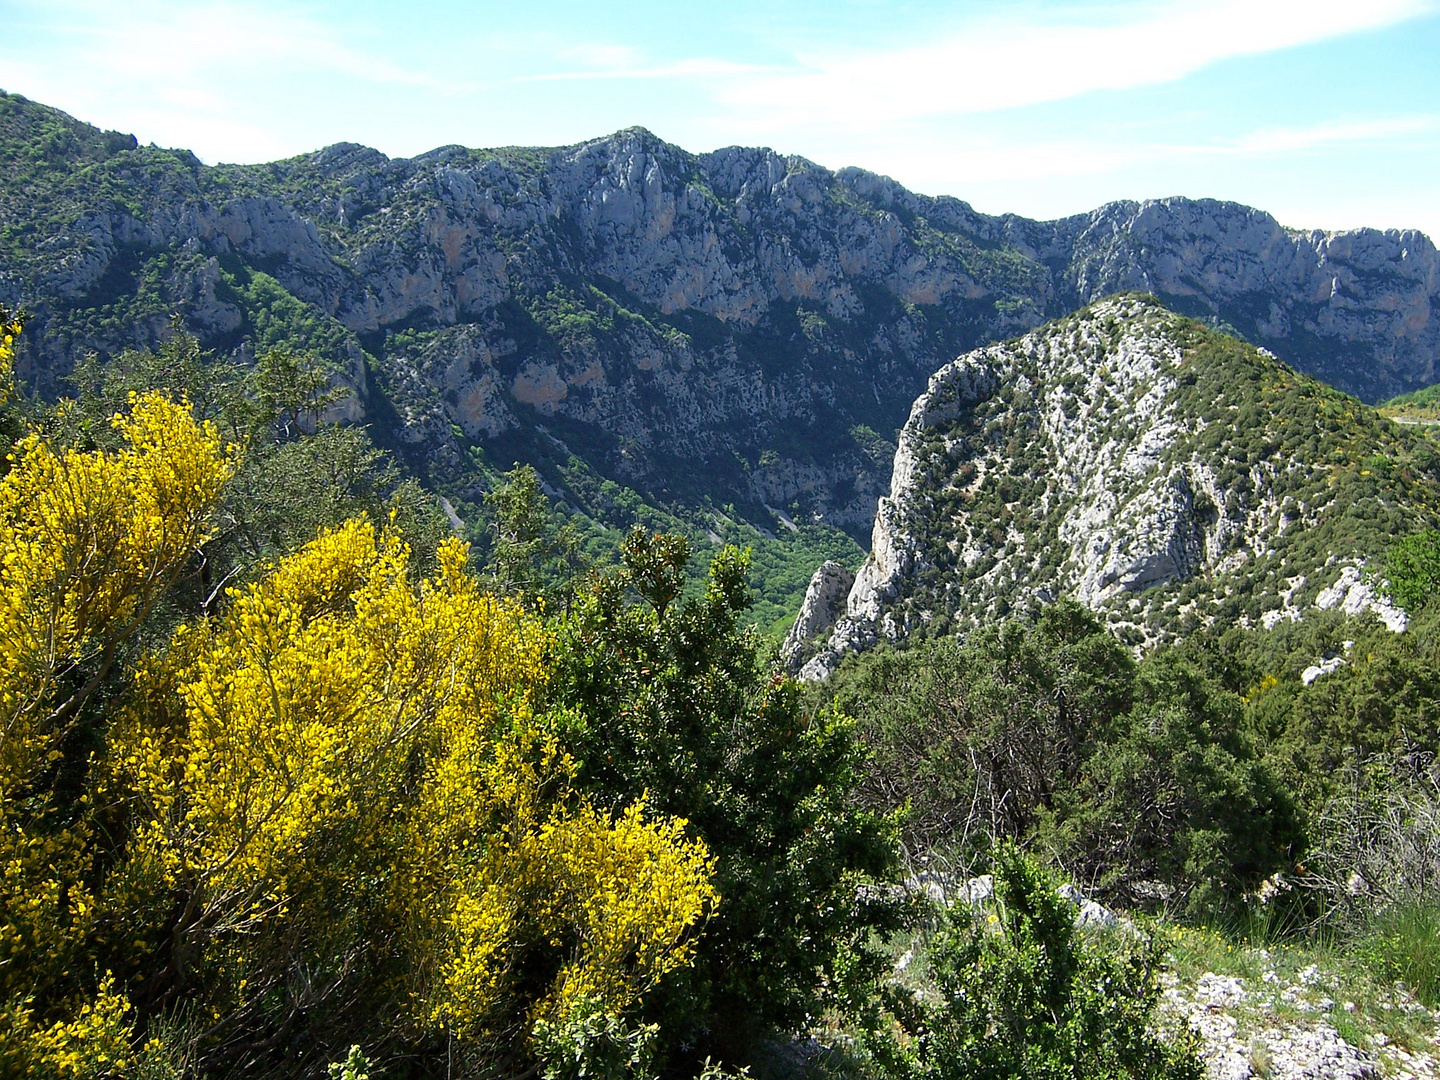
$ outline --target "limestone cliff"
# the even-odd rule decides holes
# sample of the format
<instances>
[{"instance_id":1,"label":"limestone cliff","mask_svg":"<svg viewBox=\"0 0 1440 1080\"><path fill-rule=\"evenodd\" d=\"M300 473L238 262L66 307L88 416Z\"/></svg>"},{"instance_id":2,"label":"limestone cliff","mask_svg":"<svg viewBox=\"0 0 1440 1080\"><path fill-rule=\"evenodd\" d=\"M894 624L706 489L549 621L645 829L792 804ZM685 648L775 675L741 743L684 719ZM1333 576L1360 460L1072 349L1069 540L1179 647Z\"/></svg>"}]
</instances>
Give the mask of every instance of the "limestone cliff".
<instances>
[{"instance_id":1,"label":"limestone cliff","mask_svg":"<svg viewBox=\"0 0 1440 1080\"><path fill-rule=\"evenodd\" d=\"M936 372L912 408L896 453L890 494L880 502L869 555L823 648L804 668L804 678L822 678L845 652L915 632L950 632L1069 594L1099 613L1120 636L1138 646L1217 619L1266 625L1337 606L1354 615L1370 610L1394 629L1403 629L1405 613L1383 601L1362 571L1397 535L1434 523L1440 454L1427 431L1397 425L1355 400L1298 374L1261 350L1174 314L1147 296L1128 294L1103 301L1014 340L973 351Z\"/></svg>"},{"instance_id":2,"label":"limestone cliff","mask_svg":"<svg viewBox=\"0 0 1440 1080\"><path fill-rule=\"evenodd\" d=\"M798 614L780 648L779 657L781 662L791 667L798 667L805 654L807 644L829 631L845 612L847 598L854 584L856 575L838 562L828 560L816 570L809 583Z\"/></svg>"},{"instance_id":3,"label":"limestone cliff","mask_svg":"<svg viewBox=\"0 0 1440 1080\"><path fill-rule=\"evenodd\" d=\"M0 300L32 310L21 371L49 393L78 356L156 341L178 310L209 346L243 355L281 340L330 355L376 427L436 484L463 486L475 446L497 461L535 460L555 488L584 504L573 465L667 501L734 502L757 522L770 506L864 534L890 481L891 438L929 375L948 357L1031 328L1117 289L1146 289L1185 313L1232 327L1297 366L1371 400L1434 381L1440 350L1440 256L1418 232L1297 232L1246 206L1179 199L1116 204L1051 223L979 214L958 199L921 196L857 168L835 171L766 149L732 147L694 155L636 128L565 148L473 150L449 146L403 161L348 143L263 166L205 166L186 152L145 147L15 96L0 97Z\"/></svg>"}]
</instances>

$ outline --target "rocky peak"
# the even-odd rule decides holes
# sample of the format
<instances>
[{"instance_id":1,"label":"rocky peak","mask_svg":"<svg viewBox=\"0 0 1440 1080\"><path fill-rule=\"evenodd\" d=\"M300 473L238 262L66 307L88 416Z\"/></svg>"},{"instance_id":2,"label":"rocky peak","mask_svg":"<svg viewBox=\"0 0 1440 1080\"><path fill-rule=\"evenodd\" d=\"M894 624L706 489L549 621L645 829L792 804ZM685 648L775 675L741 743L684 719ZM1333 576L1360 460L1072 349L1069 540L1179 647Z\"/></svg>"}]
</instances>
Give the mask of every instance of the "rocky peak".
<instances>
[{"instance_id":1,"label":"rocky peak","mask_svg":"<svg viewBox=\"0 0 1440 1080\"><path fill-rule=\"evenodd\" d=\"M1341 605L1352 615L1372 611L1394 630L1404 628L1404 614L1379 597L1361 572L1399 532L1431 523L1428 495L1440 481L1440 462L1426 437L1391 423L1355 401L1298 375L1251 346L1173 314L1145 295L1112 298L1014 340L968 353L933 374L900 435L889 495L880 501L870 550L828 640L802 671L803 678L824 678L845 652L911 633L952 632L1069 594L1100 614L1120 636L1138 646L1217 618L1264 625Z\"/></svg>"},{"instance_id":2,"label":"rocky peak","mask_svg":"<svg viewBox=\"0 0 1440 1080\"><path fill-rule=\"evenodd\" d=\"M808 644L831 628L845 611L846 600L855 580L855 574L839 563L832 560L824 563L816 570L809 583L797 617L780 648L780 661L788 666L798 667Z\"/></svg>"}]
</instances>

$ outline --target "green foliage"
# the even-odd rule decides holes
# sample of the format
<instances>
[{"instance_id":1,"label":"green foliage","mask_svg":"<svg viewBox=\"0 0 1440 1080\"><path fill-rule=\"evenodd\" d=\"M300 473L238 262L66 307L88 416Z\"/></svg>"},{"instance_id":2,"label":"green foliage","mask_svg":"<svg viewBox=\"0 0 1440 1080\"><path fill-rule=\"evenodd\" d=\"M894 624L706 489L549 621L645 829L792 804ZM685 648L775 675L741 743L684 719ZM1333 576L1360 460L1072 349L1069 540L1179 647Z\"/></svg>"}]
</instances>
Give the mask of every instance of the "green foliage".
<instances>
[{"instance_id":1,"label":"green foliage","mask_svg":"<svg viewBox=\"0 0 1440 1080\"><path fill-rule=\"evenodd\" d=\"M518 466L504 476L504 482L485 496L486 505L492 512L493 537L485 571L501 595L518 594L528 602L543 599L552 607L565 605L582 563L579 538L571 522L558 523L533 467Z\"/></svg>"},{"instance_id":2,"label":"green foliage","mask_svg":"<svg viewBox=\"0 0 1440 1080\"><path fill-rule=\"evenodd\" d=\"M331 1080L371 1080L370 1073L370 1062L359 1045L352 1045L344 1061L330 1064L327 1071Z\"/></svg>"},{"instance_id":3,"label":"green foliage","mask_svg":"<svg viewBox=\"0 0 1440 1080\"><path fill-rule=\"evenodd\" d=\"M1440 588L1440 530L1426 529L1403 538L1392 545L1386 554L1385 567L1388 594L1404 609L1413 612L1428 604Z\"/></svg>"},{"instance_id":4,"label":"green foliage","mask_svg":"<svg viewBox=\"0 0 1440 1080\"><path fill-rule=\"evenodd\" d=\"M1353 766L1374 759L1388 777L1384 762L1394 756L1411 754L1440 740L1440 614L1427 608L1411 619L1408 631L1396 635L1372 619L1346 619L1338 613L1314 613L1297 623L1281 622L1272 630L1231 628L1194 636L1176 649L1244 703L1244 736L1306 813L1314 816L1345 786L1353 786ZM1305 685L1302 680L1304 670L1329 656L1345 661L1336 670Z\"/></svg>"},{"instance_id":5,"label":"green foliage","mask_svg":"<svg viewBox=\"0 0 1440 1080\"><path fill-rule=\"evenodd\" d=\"M1393 418L1432 420L1440 415L1440 384L1435 384L1393 398L1383 403L1379 407L1382 413Z\"/></svg>"},{"instance_id":6,"label":"green foliage","mask_svg":"<svg viewBox=\"0 0 1440 1080\"><path fill-rule=\"evenodd\" d=\"M657 1025L631 1026L605 1008L604 1003L590 996L577 1000L571 1010L558 1021L541 1020L535 1025L532 1041L544 1080L651 1080L655 1041L659 1029Z\"/></svg>"},{"instance_id":7,"label":"green foliage","mask_svg":"<svg viewBox=\"0 0 1440 1080\"><path fill-rule=\"evenodd\" d=\"M849 659L819 692L856 717L871 755L860 792L875 810L907 808L906 840L913 852L939 847L966 866L998 839L1035 843L1105 895L1140 903L1157 881L1177 891L1196 908L1237 903L1242 894L1294 859L1302 840L1291 799L1243 736L1243 701L1198 666L1164 650L1137 665L1092 614L1068 600L1044 609L1032 620L1017 619L973 633L963 644L947 638L919 642L902 652L883 650Z\"/></svg>"},{"instance_id":8,"label":"green foliage","mask_svg":"<svg viewBox=\"0 0 1440 1080\"><path fill-rule=\"evenodd\" d=\"M904 1019L914 1039L909 1057L911 1075L928 1080L1101 1080L1122 1076L1143 1080L1197 1080L1205 1074L1188 1031L1161 1032L1155 1029L1163 944L1155 938L1130 939L1115 933L1100 941L1074 929L1074 905L1057 894L1054 878L1008 846L1000 851L994 867L995 899L973 912L961 906L951 910L929 947L929 960L938 994L922 998Z\"/></svg>"},{"instance_id":9,"label":"green foliage","mask_svg":"<svg viewBox=\"0 0 1440 1080\"><path fill-rule=\"evenodd\" d=\"M251 378L257 414L269 419L277 441L287 441L316 428L325 409L350 395L344 388L331 386L331 370L313 354L299 353L284 345L275 345L258 357Z\"/></svg>"},{"instance_id":10,"label":"green foliage","mask_svg":"<svg viewBox=\"0 0 1440 1080\"><path fill-rule=\"evenodd\" d=\"M721 508L657 502L634 489L601 477L593 467L572 454L557 466L543 460L534 468L540 485L554 497L545 529L563 547L563 557L551 564L556 584L580 575L586 567L613 567L619 565L619 548L631 528L685 536L695 556L686 564L683 596L696 597L703 593L710 562L727 545L749 550L753 603L742 619L778 640L788 631L816 566L831 558L854 568L863 558L863 551L852 537L834 526L813 522L798 522L790 529L766 512L757 526L732 504ZM493 546L496 526L495 509L484 495L475 502L447 487L450 501L466 524L466 534L487 557ZM475 486L497 491L508 483L504 475L489 469L486 455L475 447L470 454ZM562 588L547 603L561 600Z\"/></svg>"},{"instance_id":11,"label":"green foliage","mask_svg":"<svg viewBox=\"0 0 1440 1080\"><path fill-rule=\"evenodd\" d=\"M884 815L855 808L851 798L860 760L850 724L830 709L806 713L796 683L775 673L757 656L758 636L740 623L749 598L746 556L733 548L722 549L711 564L703 596L674 599L687 547L681 540L636 532L628 539L621 571L597 577L578 599L564 629L554 694L585 718L571 736L586 791L616 806L643 795L656 811L686 819L715 855L721 903L699 944L695 966L674 976L646 1015L662 1025L662 1056L673 1062L712 1054L731 1065L745 1061L756 1040L775 1028L787 1032L879 974L882 961L864 951L872 933L894 923L893 905L882 897L860 900L859 885L893 873L893 837ZM625 599L631 589L646 599L637 603Z\"/></svg>"},{"instance_id":12,"label":"green foliage","mask_svg":"<svg viewBox=\"0 0 1440 1080\"><path fill-rule=\"evenodd\" d=\"M1070 870L1108 894L1134 903L1144 900L1148 883L1159 882L1179 888L1191 914L1234 911L1244 895L1276 870L1292 865L1305 843L1292 797L1242 738L1243 704L1195 665L1166 649L1148 658L1135 673L1132 708L1113 722L1085 765L1079 781L1059 795L1050 841Z\"/></svg>"},{"instance_id":13,"label":"green foliage","mask_svg":"<svg viewBox=\"0 0 1440 1080\"><path fill-rule=\"evenodd\" d=\"M628 582L653 609L662 621L672 601L679 595L685 584L685 568L691 554L689 542L685 537L666 533L648 534L644 527L636 526L627 534L620 551ZM740 605L748 606L748 597L741 593Z\"/></svg>"},{"instance_id":14,"label":"green foliage","mask_svg":"<svg viewBox=\"0 0 1440 1080\"><path fill-rule=\"evenodd\" d=\"M1414 899L1376 913L1368 919L1354 946L1357 957L1371 969L1377 979L1386 982L1403 982L1418 999L1432 1009L1440 1005L1440 906L1429 897Z\"/></svg>"},{"instance_id":15,"label":"green foliage","mask_svg":"<svg viewBox=\"0 0 1440 1080\"><path fill-rule=\"evenodd\" d=\"M860 733L871 753L864 792L876 809L907 806L906 834L911 850L963 842L984 842L991 836L1027 836L1041 814L1054 810L1056 792L1076 783L1080 768L1114 718L1129 708L1134 663L1120 646L1080 605L1068 602L1045 609L1037 620L987 627L961 644L953 639L928 640L904 651L884 649L848 659L820 693L859 721Z\"/></svg>"},{"instance_id":16,"label":"green foliage","mask_svg":"<svg viewBox=\"0 0 1440 1080\"><path fill-rule=\"evenodd\" d=\"M215 359L184 326L177 316L170 321L170 337L154 349L128 349L107 363L92 353L80 362L66 381L75 398L72 404L54 411L37 401L35 419L57 438L86 447L113 445L115 436L109 429L109 418L125 409L132 394L155 390L185 395L197 417L217 422L225 435L237 443L249 439L259 417L247 397L247 374L240 365Z\"/></svg>"}]
</instances>

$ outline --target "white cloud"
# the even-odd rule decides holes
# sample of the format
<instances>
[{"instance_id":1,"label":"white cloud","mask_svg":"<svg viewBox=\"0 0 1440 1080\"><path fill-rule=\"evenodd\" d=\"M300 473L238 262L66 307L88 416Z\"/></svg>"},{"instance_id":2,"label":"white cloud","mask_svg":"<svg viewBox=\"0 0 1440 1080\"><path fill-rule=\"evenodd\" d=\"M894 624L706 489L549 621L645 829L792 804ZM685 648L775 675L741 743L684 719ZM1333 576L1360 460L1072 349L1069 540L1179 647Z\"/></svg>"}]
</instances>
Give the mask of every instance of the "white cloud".
<instances>
[{"instance_id":1,"label":"white cloud","mask_svg":"<svg viewBox=\"0 0 1440 1080\"><path fill-rule=\"evenodd\" d=\"M773 75L782 70L773 65L759 65L702 57L688 59L666 64L647 64L632 56L622 63L612 61L607 57L606 62L586 69L517 76L515 82L543 82L566 81L687 78L712 79L743 75L766 74Z\"/></svg>"},{"instance_id":2,"label":"white cloud","mask_svg":"<svg viewBox=\"0 0 1440 1080\"><path fill-rule=\"evenodd\" d=\"M758 142L834 165L859 164L886 173L917 191L958 194L990 210L1049 216L1083 210L1108 199L1178 193L1228 196L1291 215L1289 222L1360 222L1366 215L1322 212L1326 204L1362 206L1368 189L1377 209L1372 222L1429 224L1416 210L1433 203L1433 162L1440 159L1437 116L1346 117L1343 93L1285 113L1329 119L1313 126L1266 127L1267 99L1237 113L1197 102L1199 124L1145 107L1145 87L1179 79L1216 63L1379 28L1436 10L1440 0L1089 0L1083 6L1028 3L989 8L1000 14L935 25L916 47L817 47L786 57L773 40L745 51L732 34L686 56L642 32L611 43L560 20L520 18L503 25L444 24L417 16L417 30L380 29L360 15L341 24L313 8L265 0L8 0L7 29L17 45L0 58L0 85L64 109L82 119L195 151L208 161L265 161L346 139L369 142L392 154L413 154L442 143L564 143L641 122L690 149ZM1073 120L1063 132L1020 108L1105 89L1133 92L1088 100L1062 111ZM1397 167L1382 175L1354 167L1378 156Z\"/></svg>"},{"instance_id":3,"label":"white cloud","mask_svg":"<svg viewBox=\"0 0 1440 1080\"><path fill-rule=\"evenodd\" d=\"M331 27L290 10L224 0L179 5L152 0L122 5L96 3L91 0L59 0L34 9L38 12L26 21L73 39L77 52L99 71L159 85L213 75L216 67L242 67L256 72L299 65L381 83L433 86L438 82L428 73L404 69L379 52L359 49L339 41Z\"/></svg>"},{"instance_id":4,"label":"white cloud","mask_svg":"<svg viewBox=\"0 0 1440 1080\"><path fill-rule=\"evenodd\" d=\"M972 141L946 148L933 139L918 139L914 135L886 140L877 148L901 161L912 161L934 175L944 175L952 188L956 181L1061 178L1115 173L1135 166L1169 163L1200 163L1213 159L1284 157L1306 151L1391 140L1440 131L1440 114L1387 117L1319 124L1307 127L1259 129L1232 139L1204 143L1131 139L1126 141L1070 140L1005 143ZM905 152L906 144L923 146L923 156Z\"/></svg>"},{"instance_id":5,"label":"white cloud","mask_svg":"<svg viewBox=\"0 0 1440 1080\"><path fill-rule=\"evenodd\" d=\"M316 116L316 101L295 88L329 84L416 91L439 97L463 92L467 87L398 64L368 43L344 40L334 28L293 9L225 0L180 4L159 0L141 0L121 5L90 0L52 0L42 5L30 0L10 16L10 34L33 35L53 43L47 52L31 57L22 49L13 50L0 68L0 84L97 124L135 132L141 139L194 149L207 160L266 160L312 147L295 145L292 121L300 114ZM294 110L277 118L270 100L288 91Z\"/></svg>"},{"instance_id":6,"label":"white cloud","mask_svg":"<svg viewBox=\"0 0 1440 1080\"><path fill-rule=\"evenodd\" d=\"M1173 81L1225 59L1269 52L1394 23L1427 11L1424 0L1370 0L1362 5L1349 0L1192 0L1143 9L1139 19L1107 25L993 20L924 47L857 55L839 60L810 58L811 72L725 88L724 98L739 106L768 106L798 118L868 120L992 111L1064 99L1091 91L1127 89Z\"/></svg>"},{"instance_id":7,"label":"white cloud","mask_svg":"<svg viewBox=\"0 0 1440 1080\"><path fill-rule=\"evenodd\" d=\"M1173 0L1125 9L1125 20L1104 9L1087 9L1089 21L1052 12L1042 17L997 16L977 21L921 47L800 54L788 70L701 57L647 67L631 49L616 57L595 48L587 59L599 62L582 69L528 77L534 79L692 78L712 81L716 101L732 109L737 118L763 116L776 123L799 126L819 123L848 129L912 118L986 112L1059 100L1098 90L1123 90L1174 81L1221 61L1275 51L1390 25L1435 10L1434 0Z\"/></svg>"},{"instance_id":8,"label":"white cloud","mask_svg":"<svg viewBox=\"0 0 1440 1080\"><path fill-rule=\"evenodd\" d=\"M1193 148L1197 152L1207 152L1250 154L1280 154L1331 146L1337 144L1368 142L1440 131L1440 115L1420 115L1371 119L1363 121L1325 123L1303 128L1281 128L1260 130L1243 136L1232 144Z\"/></svg>"}]
</instances>

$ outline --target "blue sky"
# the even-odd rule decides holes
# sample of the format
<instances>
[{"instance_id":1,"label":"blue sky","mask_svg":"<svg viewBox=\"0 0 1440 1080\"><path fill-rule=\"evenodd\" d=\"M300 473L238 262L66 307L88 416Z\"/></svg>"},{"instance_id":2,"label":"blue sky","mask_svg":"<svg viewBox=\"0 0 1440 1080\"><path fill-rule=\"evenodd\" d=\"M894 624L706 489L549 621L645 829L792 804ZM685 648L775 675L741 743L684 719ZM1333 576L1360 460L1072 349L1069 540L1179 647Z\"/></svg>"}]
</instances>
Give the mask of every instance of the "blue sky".
<instances>
[{"instance_id":1,"label":"blue sky","mask_svg":"<svg viewBox=\"0 0 1440 1080\"><path fill-rule=\"evenodd\" d=\"M735 0L722 4L553 0L271 3L152 0L0 0L7 40L0 85L149 142L191 148L206 161L262 161L351 140L403 157L450 142L473 146L566 144L638 123L690 150L759 143L834 167L855 164L889 175L917 191L962 197L981 210L1049 218L1090 209L1110 199L1183 195L1232 199L1267 209L1287 225L1306 228L1417 227L1440 239L1440 0L1118 0L1108 3L943 3L936 0Z\"/></svg>"}]
</instances>

